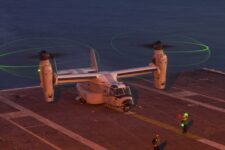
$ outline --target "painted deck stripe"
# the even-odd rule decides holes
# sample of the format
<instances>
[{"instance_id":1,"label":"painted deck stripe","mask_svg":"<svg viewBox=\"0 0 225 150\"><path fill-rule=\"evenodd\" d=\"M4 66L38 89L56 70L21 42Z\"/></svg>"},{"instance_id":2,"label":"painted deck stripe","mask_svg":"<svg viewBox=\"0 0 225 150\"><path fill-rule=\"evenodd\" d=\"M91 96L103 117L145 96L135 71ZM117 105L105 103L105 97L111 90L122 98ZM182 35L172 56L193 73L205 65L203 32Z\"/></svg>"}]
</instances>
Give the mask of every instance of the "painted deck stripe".
<instances>
[{"instance_id":1,"label":"painted deck stripe","mask_svg":"<svg viewBox=\"0 0 225 150\"><path fill-rule=\"evenodd\" d=\"M187 134L183 134L181 130L182 129L179 129L168 124L161 122L157 120L155 120L145 116L132 112L129 115L133 116L135 118L143 121L154 125L162 128L173 132L179 135L185 136L187 137L195 140L200 139L200 137L196 135L192 134L188 132Z\"/></svg>"},{"instance_id":2,"label":"painted deck stripe","mask_svg":"<svg viewBox=\"0 0 225 150\"><path fill-rule=\"evenodd\" d=\"M63 150L61 148L48 141L34 133L25 128L17 123L0 114L0 118L1 117L6 120L10 122L12 124L16 126L24 131L29 134L35 137L46 144L57 150Z\"/></svg>"},{"instance_id":3,"label":"painted deck stripe","mask_svg":"<svg viewBox=\"0 0 225 150\"><path fill-rule=\"evenodd\" d=\"M191 92L197 94L195 95L200 95L201 96L212 100L218 102L225 103L225 99L223 99L215 97L209 96L207 95L194 92L191 91ZM180 87L181 88L174 87L174 89L179 89L184 91L188 91L184 89Z\"/></svg>"},{"instance_id":4,"label":"painted deck stripe","mask_svg":"<svg viewBox=\"0 0 225 150\"><path fill-rule=\"evenodd\" d=\"M181 91L180 92L176 92L172 93L175 94L175 95L184 97L189 96L195 96L199 94L193 92L187 91Z\"/></svg>"},{"instance_id":5,"label":"painted deck stripe","mask_svg":"<svg viewBox=\"0 0 225 150\"><path fill-rule=\"evenodd\" d=\"M139 84L133 83L130 84L138 87L141 88L142 88L146 90L151 91L164 95L168 96L184 101L191 103L196 104L203 107L213 110L220 112L225 113L225 109L221 108L208 104L194 100L190 99L191 98L187 98L180 96L176 95L172 93L167 93L159 90L144 86Z\"/></svg>"},{"instance_id":6,"label":"painted deck stripe","mask_svg":"<svg viewBox=\"0 0 225 150\"><path fill-rule=\"evenodd\" d=\"M184 92L190 92L194 94L202 96L213 100L216 101L225 103L225 99L221 99L221 98L214 97L207 95L199 93L198 93L184 89L183 88L178 86L179 87L172 87L175 89L182 90ZM144 78L136 77L134 77L140 79L144 81L146 81L152 84L154 83L150 80Z\"/></svg>"},{"instance_id":7,"label":"painted deck stripe","mask_svg":"<svg viewBox=\"0 0 225 150\"><path fill-rule=\"evenodd\" d=\"M207 68L202 68L202 70L206 71L211 72L222 75L225 75L225 72L219 70Z\"/></svg>"},{"instance_id":8,"label":"painted deck stripe","mask_svg":"<svg viewBox=\"0 0 225 150\"><path fill-rule=\"evenodd\" d=\"M198 139L197 141L211 146L218 149L223 150L225 150L225 146L223 145L210 140L202 138L203 139Z\"/></svg>"},{"instance_id":9,"label":"painted deck stripe","mask_svg":"<svg viewBox=\"0 0 225 150\"><path fill-rule=\"evenodd\" d=\"M3 118L11 119L23 117L29 116L30 115L26 112L20 111L18 111L16 112L2 113L1 115L5 117Z\"/></svg>"},{"instance_id":10,"label":"painted deck stripe","mask_svg":"<svg viewBox=\"0 0 225 150\"><path fill-rule=\"evenodd\" d=\"M225 145L223 145L219 143L203 138L197 135L193 134L189 132L188 132L185 134L182 133L181 129L179 129L168 124L161 122L157 120L152 119L148 117L138 114L134 112L131 112L127 113L127 114L135 118L150 124L153 124L154 125L162 128L177 134L180 135L184 136L188 138L199 142L215 148L221 150L225 150Z\"/></svg>"},{"instance_id":11,"label":"painted deck stripe","mask_svg":"<svg viewBox=\"0 0 225 150\"><path fill-rule=\"evenodd\" d=\"M15 88L7 89L0 90L0 92L6 92L11 91L24 90L29 89L40 88L40 86L30 86L28 87Z\"/></svg>"},{"instance_id":12,"label":"painted deck stripe","mask_svg":"<svg viewBox=\"0 0 225 150\"><path fill-rule=\"evenodd\" d=\"M172 131L180 135L182 134L183 135L180 130L179 130L174 127L170 126L166 124L164 124L156 120L151 119L137 114L135 115L131 115L134 116L136 118L149 123L159 126L162 128ZM189 138L193 139L204 144L206 144L220 150L225 150L225 146L219 143L203 138L200 137L196 135L189 133L188 132L185 136ZM187 101L192 103L195 104L211 109L216 110L221 112L225 112L224 109L219 108L214 106L198 102L187 98L183 99L183 96L181 100ZM161 94L177 98L177 96L174 96L171 94L156 90L157 89L149 89L149 87L142 86L142 88L156 92L160 93ZM34 87L30 87L18 88L10 89L0 90L1 91L12 91L17 90L28 89L37 88L41 86L32 86ZM214 97L212 97L205 95L197 93L199 95L200 95L214 99ZM216 101L224 102L224 101L219 99ZM152 81L148 80L144 79L146 81L150 82ZM137 84L136 84L134 85L141 86ZM140 78L142 79L144 78ZM133 82L132 84L134 84ZM202 104L204 105L201 105Z\"/></svg>"},{"instance_id":13,"label":"painted deck stripe","mask_svg":"<svg viewBox=\"0 0 225 150\"><path fill-rule=\"evenodd\" d=\"M83 137L76 133L71 131L56 123L49 120L48 119L41 116L35 113L28 109L27 109L20 105L1 96L0 97L0 101L13 107L19 110L27 113L31 116L38 120L44 124L62 133L79 142L95 150L106 150L108 149L104 147L100 145Z\"/></svg>"},{"instance_id":14,"label":"painted deck stripe","mask_svg":"<svg viewBox=\"0 0 225 150\"><path fill-rule=\"evenodd\" d=\"M183 135L180 130L174 127L169 125L153 119L137 114L133 112L129 113L128 114L138 119L151 124L158 126L162 128L173 132L180 135ZM195 140L202 143L210 146L220 150L225 150L225 145L223 145L219 143L206 139L196 135L192 134L188 132L188 133L183 136L187 136L185 137ZM176 98L178 98L177 96L154 89L137 84L131 83L131 84L144 89L160 93L161 94L165 94L163 95L170 96ZM179 97L179 100L180 99L185 101L189 101L190 103L189 99L183 99L183 97ZM212 108L209 104L209 108L214 109L214 105ZM203 105L203 107L207 107L208 109L208 105ZM217 111L222 109L216 109ZM196 104L194 100L193 102L195 104ZM225 112L225 111L223 108L222 110ZM199 102L196 103L199 104ZM191 98L190 100L192 101ZM202 104L204 104L203 102Z\"/></svg>"}]
</instances>

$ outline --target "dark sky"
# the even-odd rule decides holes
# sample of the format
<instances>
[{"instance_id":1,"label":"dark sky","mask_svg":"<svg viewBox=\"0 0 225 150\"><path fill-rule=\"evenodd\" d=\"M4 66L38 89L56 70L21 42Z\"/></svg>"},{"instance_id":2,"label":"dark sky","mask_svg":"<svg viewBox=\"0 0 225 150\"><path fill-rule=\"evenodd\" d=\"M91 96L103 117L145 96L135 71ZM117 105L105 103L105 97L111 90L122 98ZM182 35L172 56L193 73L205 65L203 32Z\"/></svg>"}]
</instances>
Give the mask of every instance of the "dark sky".
<instances>
[{"instance_id":1,"label":"dark sky","mask_svg":"<svg viewBox=\"0 0 225 150\"><path fill-rule=\"evenodd\" d=\"M79 41L97 49L101 61L100 65L102 69L114 69L122 67L136 66L138 64L134 60L136 56L134 51L134 53L129 53L131 57L124 59L123 55L120 56L112 47L110 43L113 37L118 36L113 43L119 49L128 52L128 48L132 50L131 44L135 41L148 40L163 39L167 36L166 40L175 35L183 35L197 39L210 47L213 56L206 62L197 67L207 67L225 70L225 54L224 50L225 32L225 0L174 0L170 1L148 0L139 1L135 0L119 0L115 1L99 0L68 0L64 1L60 0L49 1L31 0L15 0L5 1L1 0L0 5L0 53L30 48L38 47L38 43L43 46L43 40L34 42L34 38L45 38L68 39L72 41ZM12 83L8 83L3 79L9 79L15 82L15 86L27 85L35 82L11 75L4 72L0 72L0 76L3 81L0 87L5 88L12 86ZM13 65L18 64L29 65L30 62L19 56L27 54L22 53L18 55L11 55L0 59L1 64ZM66 50L70 55L74 54L80 57L85 57L83 54L77 55L80 45L75 48ZM146 52L137 57L143 57L143 62L149 61ZM128 33L126 37L120 37L120 33ZM85 59L75 64L82 64L88 60ZM63 44L72 44L64 41ZM54 44L59 42L55 39ZM118 42L119 38L123 40ZM65 59L74 59L68 57ZM144 64L140 61L140 65ZM45 41L51 43L51 41Z\"/></svg>"}]
</instances>

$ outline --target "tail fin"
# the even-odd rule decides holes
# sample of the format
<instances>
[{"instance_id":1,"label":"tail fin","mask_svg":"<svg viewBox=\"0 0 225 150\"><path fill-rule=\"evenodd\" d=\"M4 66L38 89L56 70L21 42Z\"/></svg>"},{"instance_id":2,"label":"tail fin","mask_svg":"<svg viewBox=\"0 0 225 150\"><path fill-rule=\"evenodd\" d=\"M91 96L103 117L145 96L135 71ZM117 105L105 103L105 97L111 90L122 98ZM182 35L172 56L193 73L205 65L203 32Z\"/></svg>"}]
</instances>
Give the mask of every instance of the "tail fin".
<instances>
[{"instance_id":1,"label":"tail fin","mask_svg":"<svg viewBox=\"0 0 225 150\"><path fill-rule=\"evenodd\" d=\"M90 52L91 66L91 68L96 70L97 73L98 71L98 67L96 58L95 49L91 49Z\"/></svg>"}]
</instances>

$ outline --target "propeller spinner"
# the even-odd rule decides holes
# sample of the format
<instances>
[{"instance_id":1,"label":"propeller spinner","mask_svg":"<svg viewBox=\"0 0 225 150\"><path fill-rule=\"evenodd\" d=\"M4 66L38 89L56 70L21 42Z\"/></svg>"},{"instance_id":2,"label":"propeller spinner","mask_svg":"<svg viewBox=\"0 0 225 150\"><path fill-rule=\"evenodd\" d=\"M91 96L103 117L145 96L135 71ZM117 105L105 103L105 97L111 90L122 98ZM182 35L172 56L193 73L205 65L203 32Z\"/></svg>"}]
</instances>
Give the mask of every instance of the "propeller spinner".
<instances>
[{"instance_id":1,"label":"propeller spinner","mask_svg":"<svg viewBox=\"0 0 225 150\"><path fill-rule=\"evenodd\" d=\"M28 58L33 59L37 59L44 60L48 59L61 58L63 55L64 57L64 54L57 52L50 53L45 50L40 51L38 54L33 54L28 56Z\"/></svg>"}]
</instances>

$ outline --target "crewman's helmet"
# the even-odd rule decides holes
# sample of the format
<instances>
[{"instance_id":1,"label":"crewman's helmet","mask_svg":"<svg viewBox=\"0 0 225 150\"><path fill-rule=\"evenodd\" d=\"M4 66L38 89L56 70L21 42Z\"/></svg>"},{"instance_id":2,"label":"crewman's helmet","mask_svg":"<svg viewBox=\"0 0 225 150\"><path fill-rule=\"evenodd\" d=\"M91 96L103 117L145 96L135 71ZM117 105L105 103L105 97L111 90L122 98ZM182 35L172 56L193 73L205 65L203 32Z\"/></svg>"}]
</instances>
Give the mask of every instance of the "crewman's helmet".
<instances>
[{"instance_id":1,"label":"crewman's helmet","mask_svg":"<svg viewBox=\"0 0 225 150\"><path fill-rule=\"evenodd\" d=\"M188 117L189 115L186 111L184 114L185 117Z\"/></svg>"}]
</instances>

